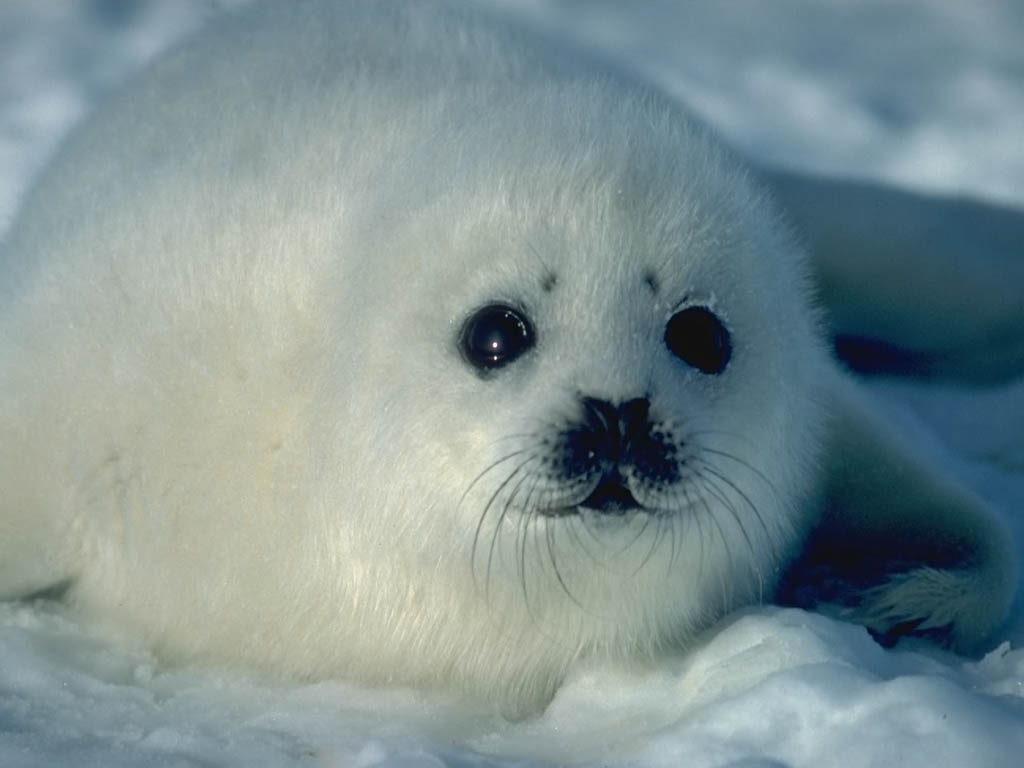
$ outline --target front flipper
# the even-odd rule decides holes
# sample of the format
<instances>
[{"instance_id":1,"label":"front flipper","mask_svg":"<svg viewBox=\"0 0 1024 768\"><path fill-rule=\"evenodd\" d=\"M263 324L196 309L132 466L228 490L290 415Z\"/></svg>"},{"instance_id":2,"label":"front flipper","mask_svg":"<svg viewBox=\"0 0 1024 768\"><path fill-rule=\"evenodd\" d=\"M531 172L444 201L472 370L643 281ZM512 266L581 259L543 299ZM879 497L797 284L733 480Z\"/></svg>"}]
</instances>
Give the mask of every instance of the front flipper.
<instances>
[{"instance_id":1,"label":"front flipper","mask_svg":"<svg viewBox=\"0 0 1024 768\"><path fill-rule=\"evenodd\" d=\"M854 382L837 375L834 390L835 414L825 458L826 485L823 512L802 553L784 578L780 597L783 602L817 610L865 625L883 644L908 634L923 635L963 652L972 651L1005 620L1017 583L1017 562L1011 536L999 517L983 502L929 465L910 441L885 421Z\"/></svg>"},{"instance_id":2,"label":"front flipper","mask_svg":"<svg viewBox=\"0 0 1024 768\"><path fill-rule=\"evenodd\" d=\"M762 173L788 217L793 221L812 254L812 266L840 357L858 371L944 377L979 382L1006 380L1024 373L1024 211L970 199L916 193L883 185L765 169Z\"/></svg>"}]
</instances>

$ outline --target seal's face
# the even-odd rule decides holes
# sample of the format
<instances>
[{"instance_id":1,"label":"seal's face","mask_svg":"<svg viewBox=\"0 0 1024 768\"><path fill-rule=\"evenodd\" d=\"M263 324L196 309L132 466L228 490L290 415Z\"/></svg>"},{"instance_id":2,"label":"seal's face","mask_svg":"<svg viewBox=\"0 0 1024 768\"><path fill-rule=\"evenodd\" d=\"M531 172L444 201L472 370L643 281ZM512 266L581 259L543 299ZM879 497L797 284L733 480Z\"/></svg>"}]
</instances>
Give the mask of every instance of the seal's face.
<instances>
[{"instance_id":1,"label":"seal's face","mask_svg":"<svg viewBox=\"0 0 1024 768\"><path fill-rule=\"evenodd\" d=\"M573 611L631 626L634 612L668 609L659 619L678 621L692 605L695 611L721 610L759 585L768 590L796 527L797 489L778 459L778 450L798 455L814 437L790 402L799 380L755 371L789 371L784 347L752 348L747 317L760 315L757 305L724 298L705 290L665 296L662 278L619 264L602 280L587 279L575 288L565 284L582 274L549 277L532 311L523 303L490 301L471 311L454 334L466 383L486 407L466 411L494 428L466 463L480 469L461 490L458 514L473 531L472 563L477 583L488 596L502 585L515 585L534 614L567 599Z\"/></svg>"},{"instance_id":2,"label":"seal's face","mask_svg":"<svg viewBox=\"0 0 1024 768\"><path fill-rule=\"evenodd\" d=\"M393 547L400 557L427 561L448 588L478 595L496 621L538 625L591 645L620 645L625 637L657 644L707 622L707 617L770 589L795 534L820 422L813 369L821 360L797 253L768 210L716 148L663 122L635 120L619 134L602 125L599 135L533 134L534 146L493 145L484 153L463 135L459 159L475 157L480 168L433 160L438 178L458 167L458 183L436 185L446 193L385 221L375 253L402 253L403 286L416 300L390 300L385 333L373 346L405 351L383 363L364 411L387 423L388 454L402 457L402 470L369 485L394 487L395 498L419 500L419 509L375 510L411 539ZM572 168L550 163L601 141ZM377 305L394 278L391 272L371 298ZM555 151L543 142L567 142Z\"/></svg>"},{"instance_id":3,"label":"seal's face","mask_svg":"<svg viewBox=\"0 0 1024 768\"><path fill-rule=\"evenodd\" d=\"M682 443L672 422L652 417L650 393L616 402L579 392L578 413L532 432L531 439L521 439L522 448L509 453L486 471L497 470L500 464L510 464L511 477L522 476L507 494L506 506L548 517L588 514L620 516L641 512L651 515L672 515L687 500L681 497L683 475L689 469L680 453ZM477 310L465 323L458 343L467 363L483 377L491 376L530 351L537 341L530 319L513 307L494 303ZM709 308L689 305L672 314L665 326L664 343L669 352L691 367L710 376L724 373L731 356L730 334L722 322Z\"/></svg>"}]
</instances>

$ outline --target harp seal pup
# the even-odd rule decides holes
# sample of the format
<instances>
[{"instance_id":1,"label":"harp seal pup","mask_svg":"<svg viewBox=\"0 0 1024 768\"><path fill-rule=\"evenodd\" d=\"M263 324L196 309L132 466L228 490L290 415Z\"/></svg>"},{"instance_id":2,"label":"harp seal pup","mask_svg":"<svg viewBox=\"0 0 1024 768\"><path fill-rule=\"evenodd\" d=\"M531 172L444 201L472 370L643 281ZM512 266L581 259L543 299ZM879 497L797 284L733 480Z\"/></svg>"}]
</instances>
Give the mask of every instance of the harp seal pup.
<instances>
[{"instance_id":1,"label":"harp seal pup","mask_svg":"<svg viewBox=\"0 0 1024 768\"><path fill-rule=\"evenodd\" d=\"M681 645L735 606L772 599L831 605L884 637L921 631L968 649L1000 623L1014 587L1014 556L997 516L917 459L828 358L810 293L807 262L765 193L705 129L661 93L495 15L441 3L308 1L265 5L227 20L162 60L80 129L30 193L3 246L0 306L0 596L14 598L63 584L67 601L85 616L136 632L169 661L239 665L271 675L447 687L523 712L543 705L578 658L630 661Z\"/></svg>"}]
</instances>

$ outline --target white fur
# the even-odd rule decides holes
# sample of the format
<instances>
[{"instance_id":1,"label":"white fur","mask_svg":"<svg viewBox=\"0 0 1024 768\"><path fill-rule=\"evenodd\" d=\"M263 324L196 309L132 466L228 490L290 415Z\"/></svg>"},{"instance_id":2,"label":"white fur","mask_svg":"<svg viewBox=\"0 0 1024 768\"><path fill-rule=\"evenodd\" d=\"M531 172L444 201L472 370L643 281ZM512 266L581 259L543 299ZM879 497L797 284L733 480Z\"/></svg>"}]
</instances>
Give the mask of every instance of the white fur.
<instances>
[{"instance_id":1,"label":"white fur","mask_svg":"<svg viewBox=\"0 0 1024 768\"><path fill-rule=\"evenodd\" d=\"M274 674L458 687L520 710L544 701L579 656L631 659L682 642L736 604L770 598L781 566L794 554L821 504L821 455L834 376L820 346L799 252L742 170L671 101L578 55L566 54L509 22L431 3L311 1L270 4L225 23L164 60L82 128L30 196L4 247L0 366L0 595L17 596L69 579L71 601L89 615L139 631L168 659L239 663ZM616 401L648 392L660 419L682 431L685 451L718 472L677 492L671 516L544 518L522 514L501 463L531 432L575 414L580 392ZM473 309L497 299L525 308L537 328L537 348L495 377L478 377L458 353L458 329ZM686 300L714 307L734 338L733 360L720 376L703 375L673 358L662 339L667 319Z\"/></svg>"}]
</instances>

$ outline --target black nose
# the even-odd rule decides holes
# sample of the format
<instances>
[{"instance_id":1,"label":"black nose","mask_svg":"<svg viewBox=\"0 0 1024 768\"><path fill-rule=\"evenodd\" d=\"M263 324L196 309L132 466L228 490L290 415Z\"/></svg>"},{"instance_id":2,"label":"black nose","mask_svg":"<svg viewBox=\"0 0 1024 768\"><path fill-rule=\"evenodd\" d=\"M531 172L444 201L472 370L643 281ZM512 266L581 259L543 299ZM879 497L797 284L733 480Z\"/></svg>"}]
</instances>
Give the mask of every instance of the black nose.
<instances>
[{"instance_id":1,"label":"black nose","mask_svg":"<svg viewBox=\"0 0 1024 768\"><path fill-rule=\"evenodd\" d=\"M628 400L616 405L606 400L589 397L582 397L585 427L595 439L591 447L597 447L600 458L615 462L621 461L623 457L637 440L646 437L649 429L649 416L650 400L645 397Z\"/></svg>"},{"instance_id":2,"label":"black nose","mask_svg":"<svg viewBox=\"0 0 1024 768\"><path fill-rule=\"evenodd\" d=\"M635 398L616 405L608 401L591 397L583 397L581 401L583 410L582 424L569 441L570 451L574 458L573 464L583 475L597 470L601 478L588 497L581 502L580 506L608 514L621 514L640 506L630 490L622 473L623 464L636 464L636 448L648 442L650 401L646 398Z\"/></svg>"}]
</instances>

